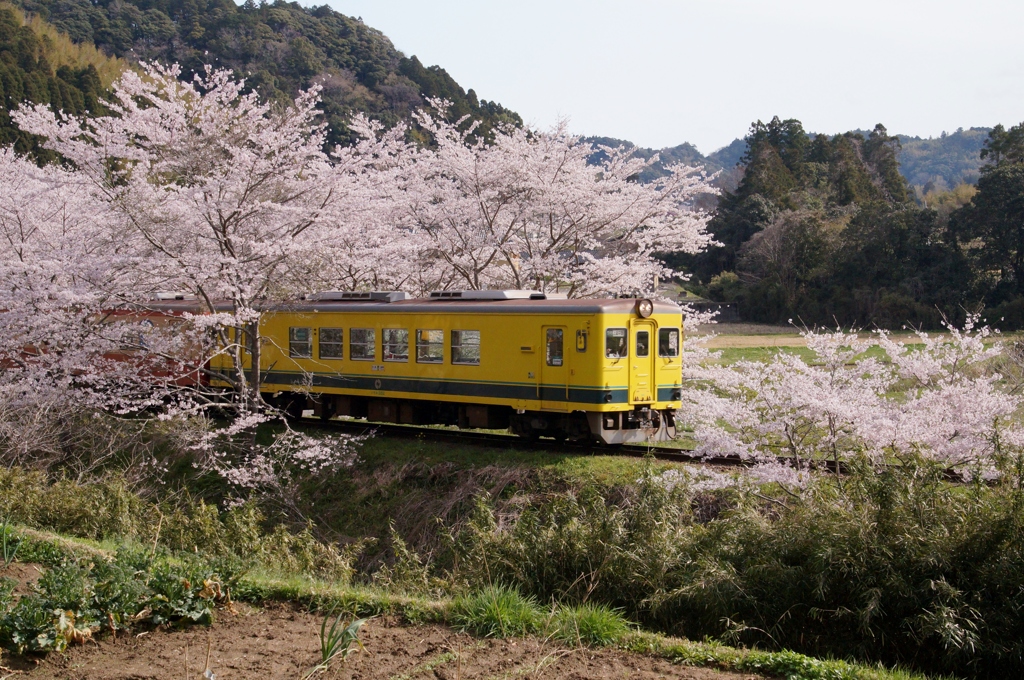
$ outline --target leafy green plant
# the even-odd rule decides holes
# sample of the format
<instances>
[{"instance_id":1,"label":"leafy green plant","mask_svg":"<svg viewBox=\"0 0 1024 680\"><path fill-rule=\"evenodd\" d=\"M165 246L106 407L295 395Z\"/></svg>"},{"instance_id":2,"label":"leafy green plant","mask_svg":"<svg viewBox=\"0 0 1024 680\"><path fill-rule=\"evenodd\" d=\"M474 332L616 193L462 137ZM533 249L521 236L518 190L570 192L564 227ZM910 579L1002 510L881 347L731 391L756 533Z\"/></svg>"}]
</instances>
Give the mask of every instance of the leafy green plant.
<instances>
[{"instance_id":1,"label":"leafy green plant","mask_svg":"<svg viewBox=\"0 0 1024 680\"><path fill-rule=\"evenodd\" d=\"M20 598L17 602L0 620L0 645L18 654L33 652L62 651L67 645L67 638L61 634L58 625L59 617L62 612L51 609L43 598L37 594L28 594Z\"/></svg>"},{"instance_id":2,"label":"leafy green plant","mask_svg":"<svg viewBox=\"0 0 1024 680\"><path fill-rule=\"evenodd\" d=\"M153 624L184 622L207 624L211 622L216 602L227 597L218 576L200 559L191 559L180 562L165 560L157 562L154 566L147 584L152 593L147 603L150 614L148 618Z\"/></svg>"},{"instance_id":3,"label":"leafy green plant","mask_svg":"<svg viewBox=\"0 0 1024 680\"><path fill-rule=\"evenodd\" d=\"M92 572L96 581L94 588L95 609L103 615L102 625L112 630L126 629L130 627L138 614L145 606L150 593L147 583L147 571L152 564L143 551L121 548L112 561L99 561Z\"/></svg>"},{"instance_id":4,"label":"leafy green plant","mask_svg":"<svg viewBox=\"0 0 1024 680\"><path fill-rule=\"evenodd\" d=\"M357 648L362 649L363 645L358 636L359 631L368 619L357 619L347 623L343 623L344 612L334 617L330 614L323 619L319 635L321 650L321 662L302 677L306 679L320 672L326 671L335 659L345 660ZM329 629L327 623L331 621Z\"/></svg>"},{"instance_id":5,"label":"leafy green plant","mask_svg":"<svg viewBox=\"0 0 1024 680\"><path fill-rule=\"evenodd\" d=\"M536 632L540 629L543 615L534 599L522 596L516 589L505 586L491 586L473 593L457 597L452 603L451 612L451 622L458 628L481 636L501 638L523 636Z\"/></svg>"},{"instance_id":6,"label":"leafy green plant","mask_svg":"<svg viewBox=\"0 0 1024 680\"><path fill-rule=\"evenodd\" d=\"M629 624L620 612L599 604L586 603L581 605L567 606L560 606L555 609L548 623L549 634L554 638L573 645L606 646L620 642L630 631Z\"/></svg>"},{"instance_id":7,"label":"leafy green plant","mask_svg":"<svg viewBox=\"0 0 1024 680\"><path fill-rule=\"evenodd\" d=\"M13 579L5 577L0 577L0 613L6 612L13 603L13 593L18 582Z\"/></svg>"}]
</instances>

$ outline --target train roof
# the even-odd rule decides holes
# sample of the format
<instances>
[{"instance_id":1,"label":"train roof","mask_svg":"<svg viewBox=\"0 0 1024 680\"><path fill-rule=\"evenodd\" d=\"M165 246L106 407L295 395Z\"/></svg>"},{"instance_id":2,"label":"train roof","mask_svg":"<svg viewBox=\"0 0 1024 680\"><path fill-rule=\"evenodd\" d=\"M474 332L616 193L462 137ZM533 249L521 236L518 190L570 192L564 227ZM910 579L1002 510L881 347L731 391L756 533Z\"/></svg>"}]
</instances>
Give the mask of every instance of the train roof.
<instances>
[{"instance_id":1,"label":"train roof","mask_svg":"<svg viewBox=\"0 0 1024 680\"><path fill-rule=\"evenodd\" d=\"M276 304L269 310L284 312L328 312L470 314L629 314L635 310L638 298L572 299L516 299L492 300L418 298L391 301L373 300L298 300ZM205 305L196 299L158 300L134 306L136 310L146 310L171 314L192 313L203 313ZM676 303L662 300L654 300L654 314L679 314L683 311ZM215 304L217 311L230 311L230 306L219 301Z\"/></svg>"},{"instance_id":2,"label":"train roof","mask_svg":"<svg viewBox=\"0 0 1024 680\"><path fill-rule=\"evenodd\" d=\"M420 298L389 302L369 301L343 301L303 300L277 305L274 309L282 311L412 313L477 314L626 314L635 311L638 298L580 299L547 299L469 300ZM654 314L680 314L682 309L674 303L665 301L654 301Z\"/></svg>"}]
</instances>

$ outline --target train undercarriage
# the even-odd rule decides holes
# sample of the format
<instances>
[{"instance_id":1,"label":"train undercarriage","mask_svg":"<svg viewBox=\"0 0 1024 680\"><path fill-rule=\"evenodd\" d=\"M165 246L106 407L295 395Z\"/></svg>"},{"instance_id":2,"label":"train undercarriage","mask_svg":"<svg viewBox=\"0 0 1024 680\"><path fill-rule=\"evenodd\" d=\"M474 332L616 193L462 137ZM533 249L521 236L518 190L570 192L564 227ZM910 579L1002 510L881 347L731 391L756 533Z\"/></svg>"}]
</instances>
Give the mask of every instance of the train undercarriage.
<instances>
[{"instance_id":1,"label":"train undercarriage","mask_svg":"<svg viewBox=\"0 0 1024 680\"><path fill-rule=\"evenodd\" d=\"M637 406L627 411L599 412L583 412L518 411L508 406L468 404L327 394L309 395L283 392L264 396L268 402L285 410L294 417L300 417L305 411L312 410L314 415L326 420L338 416L364 418L368 421L415 425L447 425L467 429L506 429L525 439L535 440L545 436L557 440L596 441L608 444L643 443L675 439L674 409L657 410L646 406Z\"/></svg>"}]
</instances>

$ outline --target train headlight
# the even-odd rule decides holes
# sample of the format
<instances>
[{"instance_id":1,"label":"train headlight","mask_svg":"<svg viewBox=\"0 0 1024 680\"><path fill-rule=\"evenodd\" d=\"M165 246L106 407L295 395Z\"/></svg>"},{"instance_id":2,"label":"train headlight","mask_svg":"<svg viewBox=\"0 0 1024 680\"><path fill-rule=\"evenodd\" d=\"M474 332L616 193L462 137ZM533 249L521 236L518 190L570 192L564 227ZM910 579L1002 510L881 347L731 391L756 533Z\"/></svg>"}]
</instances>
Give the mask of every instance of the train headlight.
<instances>
[{"instance_id":1,"label":"train headlight","mask_svg":"<svg viewBox=\"0 0 1024 680\"><path fill-rule=\"evenodd\" d=\"M636 311L641 318L647 318L651 316L653 312L653 302L649 299L642 299L637 302Z\"/></svg>"}]
</instances>

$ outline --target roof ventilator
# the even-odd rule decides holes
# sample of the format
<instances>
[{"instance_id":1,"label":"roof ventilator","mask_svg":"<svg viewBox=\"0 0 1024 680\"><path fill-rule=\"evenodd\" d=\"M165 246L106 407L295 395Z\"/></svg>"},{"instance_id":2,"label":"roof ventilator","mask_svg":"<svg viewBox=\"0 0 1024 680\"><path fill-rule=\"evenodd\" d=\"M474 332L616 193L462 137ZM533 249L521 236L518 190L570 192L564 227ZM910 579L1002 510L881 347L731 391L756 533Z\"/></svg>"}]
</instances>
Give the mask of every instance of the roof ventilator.
<instances>
[{"instance_id":1,"label":"roof ventilator","mask_svg":"<svg viewBox=\"0 0 1024 680\"><path fill-rule=\"evenodd\" d=\"M398 291L324 291L307 295L305 299L315 301L358 301L381 302L389 303L409 299L408 293Z\"/></svg>"},{"instance_id":2,"label":"roof ventilator","mask_svg":"<svg viewBox=\"0 0 1024 680\"><path fill-rule=\"evenodd\" d=\"M190 300L197 300L196 296L192 294L179 292L156 292L151 299L158 301Z\"/></svg>"},{"instance_id":3,"label":"roof ventilator","mask_svg":"<svg viewBox=\"0 0 1024 680\"><path fill-rule=\"evenodd\" d=\"M431 300L460 300L483 301L518 300L566 299L567 295L558 293L546 293L538 291L524 290L448 290L446 291L432 291L429 296Z\"/></svg>"}]
</instances>

